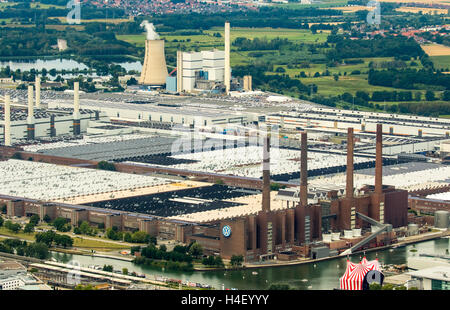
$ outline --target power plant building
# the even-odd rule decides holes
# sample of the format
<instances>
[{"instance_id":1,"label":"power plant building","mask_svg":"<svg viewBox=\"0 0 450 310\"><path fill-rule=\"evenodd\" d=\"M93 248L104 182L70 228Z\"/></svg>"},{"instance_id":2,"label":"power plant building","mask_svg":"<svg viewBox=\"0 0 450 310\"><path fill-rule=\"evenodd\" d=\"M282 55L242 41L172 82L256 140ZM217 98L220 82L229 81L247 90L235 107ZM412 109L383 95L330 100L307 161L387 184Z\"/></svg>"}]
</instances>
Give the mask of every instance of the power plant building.
<instances>
[{"instance_id":1,"label":"power plant building","mask_svg":"<svg viewBox=\"0 0 450 310\"><path fill-rule=\"evenodd\" d=\"M177 67L181 68L177 83L181 83L182 87L182 91L190 92L198 88L200 81L207 81L217 83L223 83L224 79L224 58L225 56L224 51L216 50L211 51L191 52L182 52ZM181 77L183 81L180 81Z\"/></svg>"}]
</instances>

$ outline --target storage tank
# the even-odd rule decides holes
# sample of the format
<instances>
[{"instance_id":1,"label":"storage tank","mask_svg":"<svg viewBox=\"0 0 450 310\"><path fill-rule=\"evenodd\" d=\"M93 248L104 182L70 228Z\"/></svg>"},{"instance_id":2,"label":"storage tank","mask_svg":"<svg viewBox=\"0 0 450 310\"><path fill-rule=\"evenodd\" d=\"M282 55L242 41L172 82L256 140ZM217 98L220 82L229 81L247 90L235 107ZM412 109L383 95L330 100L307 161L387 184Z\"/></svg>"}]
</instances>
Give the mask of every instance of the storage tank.
<instances>
[{"instance_id":1,"label":"storage tank","mask_svg":"<svg viewBox=\"0 0 450 310\"><path fill-rule=\"evenodd\" d=\"M361 230L360 228L359 229L355 229L351 230L353 231L353 237L361 237Z\"/></svg>"},{"instance_id":2,"label":"storage tank","mask_svg":"<svg viewBox=\"0 0 450 310\"><path fill-rule=\"evenodd\" d=\"M411 223L412 224L408 224L408 226L407 231L408 235L414 235L418 234L419 228L417 224Z\"/></svg>"},{"instance_id":3,"label":"storage tank","mask_svg":"<svg viewBox=\"0 0 450 310\"><path fill-rule=\"evenodd\" d=\"M322 234L323 240L323 242L330 243L332 240L332 234Z\"/></svg>"},{"instance_id":4,"label":"storage tank","mask_svg":"<svg viewBox=\"0 0 450 310\"><path fill-rule=\"evenodd\" d=\"M434 222L435 224L433 225L437 228L446 229L449 227L449 215L450 213L448 211L440 210L435 212Z\"/></svg>"},{"instance_id":5,"label":"storage tank","mask_svg":"<svg viewBox=\"0 0 450 310\"><path fill-rule=\"evenodd\" d=\"M340 233L339 232L337 233L332 233L332 239L333 241L340 240Z\"/></svg>"},{"instance_id":6,"label":"storage tank","mask_svg":"<svg viewBox=\"0 0 450 310\"><path fill-rule=\"evenodd\" d=\"M353 238L353 231L351 230L344 230L344 238L349 239Z\"/></svg>"}]
</instances>

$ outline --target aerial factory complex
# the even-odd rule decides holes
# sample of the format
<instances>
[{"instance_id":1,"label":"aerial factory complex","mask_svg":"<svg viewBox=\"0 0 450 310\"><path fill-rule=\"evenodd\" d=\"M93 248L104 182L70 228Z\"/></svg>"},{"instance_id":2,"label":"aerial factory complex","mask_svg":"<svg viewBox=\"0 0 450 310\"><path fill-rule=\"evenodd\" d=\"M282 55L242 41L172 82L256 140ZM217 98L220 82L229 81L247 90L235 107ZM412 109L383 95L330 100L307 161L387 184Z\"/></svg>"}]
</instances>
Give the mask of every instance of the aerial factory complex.
<instances>
[{"instance_id":1,"label":"aerial factory complex","mask_svg":"<svg viewBox=\"0 0 450 310\"><path fill-rule=\"evenodd\" d=\"M186 245L197 241L207 255L218 255L227 260L238 254L248 263L295 261L346 255L373 248L392 246L407 236L418 234L422 226L429 225L445 230L449 227L450 191L450 119L385 113L342 110L319 105L311 102L252 89L252 77L234 78L230 65L230 23L225 23L224 50L178 51L176 73L167 71L163 42L148 23L143 66L138 86L132 91L117 93L86 93L80 91L78 81L69 92L42 91L39 77L24 90L0 90L0 203L6 205L6 218L38 217L65 218L73 227L82 222L126 232L142 231L160 240ZM215 91L216 96L203 96L203 90ZM100 169L103 162L114 169Z\"/></svg>"}]
</instances>

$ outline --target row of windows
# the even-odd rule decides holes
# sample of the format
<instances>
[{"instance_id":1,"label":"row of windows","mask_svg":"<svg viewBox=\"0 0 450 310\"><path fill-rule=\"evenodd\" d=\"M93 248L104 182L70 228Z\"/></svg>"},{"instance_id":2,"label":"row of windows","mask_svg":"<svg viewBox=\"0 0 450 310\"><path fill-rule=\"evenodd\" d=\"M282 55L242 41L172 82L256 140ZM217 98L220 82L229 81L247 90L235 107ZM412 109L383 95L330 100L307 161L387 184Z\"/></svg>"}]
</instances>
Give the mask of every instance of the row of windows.
<instances>
[{"instance_id":1,"label":"row of windows","mask_svg":"<svg viewBox=\"0 0 450 310\"><path fill-rule=\"evenodd\" d=\"M161 123L163 120L163 118L161 114L159 120ZM173 116L171 116L170 122L173 123L174 121ZM186 123L185 122L185 118L183 116L182 120L182 124ZM204 126L208 125L207 124L207 120L204 120ZM117 117L120 117L120 113L118 112L116 113ZM152 118L150 114L148 120L150 120L151 122ZM139 114L138 117L138 119L141 119L141 114ZM195 125L195 120L194 121L193 119L192 124Z\"/></svg>"}]
</instances>

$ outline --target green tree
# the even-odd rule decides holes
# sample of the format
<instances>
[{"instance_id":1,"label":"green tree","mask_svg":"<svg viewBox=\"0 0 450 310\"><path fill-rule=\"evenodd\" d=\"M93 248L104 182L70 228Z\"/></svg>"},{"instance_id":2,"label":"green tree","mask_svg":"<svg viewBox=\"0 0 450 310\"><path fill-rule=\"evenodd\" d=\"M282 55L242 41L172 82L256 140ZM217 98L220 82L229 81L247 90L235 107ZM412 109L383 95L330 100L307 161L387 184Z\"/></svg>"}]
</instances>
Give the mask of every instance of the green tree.
<instances>
[{"instance_id":1,"label":"green tree","mask_svg":"<svg viewBox=\"0 0 450 310\"><path fill-rule=\"evenodd\" d=\"M25 250L25 255L29 257L33 257L41 259L47 259L50 254L48 247L45 243L39 242L34 242L36 243L31 243Z\"/></svg>"},{"instance_id":2,"label":"green tree","mask_svg":"<svg viewBox=\"0 0 450 310\"><path fill-rule=\"evenodd\" d=\"M55 238L56 234L54 231L46 231L48 232L37 233L35 236L36 243L43 243L47 245L49 247L51 246Z\"/></svg>"},{"instance_id":3,"label":"green tree","mask_svg":"<svg viewBox=\"0 0 450 310\"><path fill-rule=\"evenodd\" d=\"M271 284L269 288L267 289L270 290L290 290L290 286L287 284Z\"/></svg>"},{"instance_id":4,"label":"green tree","mask_svg":"<svg viewBox=\"0 0 450 310\"><path fill-rule=\"evenodd\" d=\"M123 268L122 270L122 274L127 275L128 275L128 269L127 268Z\"/></svg>"},{"instance_id":5,"label":"green tree","mask_svg":"<svg viewBox=\"0 0 450 310\"><path fill-rule=\"evenodd\" d=\"M369 290L381 290L382 288L382 286L378 283L371 283L369 286Z\"/></svg>"},{"instance_id":6,"label":"green tree","mask_svg":"<svg viewBox=\"0 0 450 310\"><path fill-rule=\"evenodd\" d=\"M211 256L205 257L202 259L202 264L206 266L211 266L215 264L215 260L214 256L210 255Z\"/></svg>"},{"instance_id":7,"label":"green tree","mask_svg":"<svg viewBox=\"0 0 450 310\"><path fill-rule=\"evenodd\" d=\"M51 221L51 219L49 215L47 214L45 214L43 219L46 223L50 223Z\"/></svg>"},{"instance_id":8,"label":"green tree","mask_svg":"<svg viewBox=\"0 0 450 310\"><path fill-rule=\"evenodd\" d=\"M388 284L384 284L381 289L382 290L392 290L394 289L394 285L387 283Z\"/></svg>"},{"instance_id":9,"label":"green tree","mask_svg":"<svg viewBox=\"0 0 450 310\"><path fill-rule=\"evenodd\" d=\"M116 171L115 165L106 161L100 161L99 163L98 161L97 167L98 169L112 171Z\"/></svg>"},{"instance_id":10,"label":"green tree","mask_svg":"<svg viewBox=\"0 0 450 310\"><path fill-rule=\"evenodd\" d=\"M428 101L432 101L436 99L435 96L434 92L429 90L427 92L426 90L425 99Z\"/></svg>"},{"instance_id":11,"label":"green tree","mask_svg":"<svg viewBox=\"0 0 450 310\"><path fill-rule=\"evenodd\" d=\"M224 267L224 263L221 257L222 256L216 256L214 261L214 265L218 267Z\"/></svg>"},{"instance_id":12,"label":"green tree","mask_svg":"<svg viewBox=\"0 0 450 310\"><path fill-rule=\"evenodd\" d=\"M21 227L21 225L17 223L13 223L9 220L4 223L5 228L6 228L14 233L18 233L20 231Z\"/></svg>"},{"instance_id":13,"label":"green tree","mask_svg":"<svg viewBox=\"0 0 450 310\"><path fill-rule=\"evenodd\" d=\"M2 227L4 222L4 220L0 215L0 227Z\"/></svg>"},{"instance_id":14,"label":"green tree","mask_svg":"<svg viewBox=\"0 0 450 310\"><path fill-rule=\"evenodd\" d=\"M124 234L124 241L130 243L132 243L133 242L131 233L127 232Z\"/></svg>"},{"instance_id":15,"label":"green tree","mask_svg":"<svg viewBox=\"0 0 450 310\"><path fill-rule=\"evenodd\" d=\"M103 271L112 272L113 272L113 266L111 265L104 265L103 267Z\"/></svg>"},{"instance_id":16,"label":"green tree","mask_svg":"<svg viewBox=\"0 0 450 310\"><path fill-rule=\"evenodd\" d=\"M194 257L197 258L203 254L203 249L201 245L199 243L195 242L190 246L189 250L189 254Z\"/></svg>"},{"instance_id":17,"label":"green tree","mask_svg":"<svg viewBox=\"0 0 450 310\"><path fill-rule=\"evenodd\" d=\"M133 243L148 243L149 241L150 236L145 232L141 231L137 231L132 234L131 239Z\"/></svg>"},{"instance_id":18,"label":"green tree","mask_svg":"<svg viewBox=\"0 0 450 310\"><path fill-rule=\"evenodd\" d=\"M33 225L34 226L35 226L39 223L40 219L41 218L37 215L35 214L31 216L30 219L29 223Z\"/></svg>"},{"instance_id":19,"label":"green tree","mask_svg":"<svg viewBox=\"0 0 450 310\"><path fill-rule=\"evenodd\" d=\"M66 218L58 217L52 223L52 225L59 231L63 231L61 232L67 231L67 225L66 227L67 221L67 219Z\"/></svg>"},{"instance_id":20,"label":"green tree","mask_svg":"<svg viewBox=\"0 0 450 310\"><path fill-rule=\"evenodd\" d=\"M87 221L83 221L80 226L79 228L80 228L81 233L87 235L91 235L92 233L92 229L88 222Z\"/></svg>"},{"instance_id":21,"label":"green tree","mask_svg":"<svg viewBox=\"0 0 450 310\"><path fill-rule=\"evenodd\" d=\"M244 259L243 255L232 255L231 259L230 260L230 264L235 267L241 266L244 260Z\"/></svg>"},{"instance_id":22,"label":"green tree","mask_svg":"<svg viewBox=\"0 0 450 310\"><path fill-rule=\"evenodd\" d=\"M31 223L29 223L25 225L24 230L25 233L30 233L34 231L34 225Z\"/></svg>"}]
</instances>

